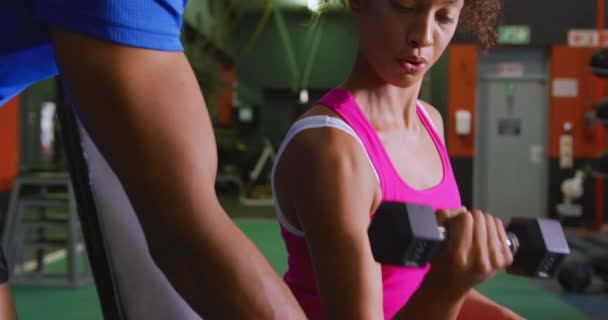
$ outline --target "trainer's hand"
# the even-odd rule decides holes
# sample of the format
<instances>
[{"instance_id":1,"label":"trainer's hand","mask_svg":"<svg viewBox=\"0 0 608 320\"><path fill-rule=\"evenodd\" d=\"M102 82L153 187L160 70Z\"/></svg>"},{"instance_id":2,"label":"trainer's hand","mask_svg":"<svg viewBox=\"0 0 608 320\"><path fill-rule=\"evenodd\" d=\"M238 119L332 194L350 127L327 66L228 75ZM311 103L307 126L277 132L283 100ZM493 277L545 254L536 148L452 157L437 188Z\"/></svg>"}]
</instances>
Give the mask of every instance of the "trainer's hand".
<instances>
[{"instance_id":1,"label":"trainer's hand","mask_svg":"<svg viewBox=\"0 0 608 320\"><path fill-rule=\"evenodd\" d=\"M497 271L512 264L513 256L507 244L507 236L502 221L498 218L478 210L469 211L464 208L455 210L438 210L437 215L439 223L445 226L447 235L440 249L431 262L432 266L428 276L444 288L448 288L453 294L463 295L476 285L493 277Z\"/></svg>"}]
</instances>

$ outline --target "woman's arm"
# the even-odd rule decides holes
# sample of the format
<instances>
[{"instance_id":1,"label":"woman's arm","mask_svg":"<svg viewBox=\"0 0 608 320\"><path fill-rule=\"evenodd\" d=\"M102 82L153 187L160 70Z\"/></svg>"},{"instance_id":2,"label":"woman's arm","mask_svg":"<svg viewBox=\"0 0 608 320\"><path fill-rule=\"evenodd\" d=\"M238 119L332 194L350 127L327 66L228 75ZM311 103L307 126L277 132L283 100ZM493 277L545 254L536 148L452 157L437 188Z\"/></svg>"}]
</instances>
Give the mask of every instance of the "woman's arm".
<instances>
[{"instance_id":1,"label":"woman's arm","mask_svg":"<svg viewBox=\"0 0 608 320\"><path fill-rule=\"evenodd\" d=\"M321 128L301 132L290 143L278 164L275 177L277 194L282 211L298 218L293 224L298 225L305 233L315 273L317 286L328 319L383 319L382 302L382 281L380 267L373 259L367 234L367 230L370 220L370 212L377 190L377 181L361 146L354 138L346 133L334 128Z\"/></svg>"}]
</instances>

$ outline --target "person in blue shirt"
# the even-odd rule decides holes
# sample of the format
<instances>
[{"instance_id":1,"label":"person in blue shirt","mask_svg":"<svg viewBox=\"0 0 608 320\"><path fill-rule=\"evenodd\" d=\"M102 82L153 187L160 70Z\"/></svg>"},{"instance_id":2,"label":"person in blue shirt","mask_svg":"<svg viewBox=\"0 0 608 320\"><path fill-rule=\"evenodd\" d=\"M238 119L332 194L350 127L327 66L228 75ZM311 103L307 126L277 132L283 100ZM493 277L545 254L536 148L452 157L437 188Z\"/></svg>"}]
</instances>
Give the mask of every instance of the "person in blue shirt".
<instances>
[{"instance_id":1,"label":"person in blue shirt","mask_svg":"<svg viewBox=\"0 0 608 320\"><path fill-rule=\"evenodd\" d=\"M217 162L216 147L212 127L203 97L191 67L183 52L179 37L186 0L0 0L0 106L36 81L59 75L81 121L121 182L139 217L153 258L175 288L200 315L209 319L275 318L280 319L303 319L304 315L287 287L258 250L231 221L218 201L214 186Z\"/></svg>"}]
</instances>

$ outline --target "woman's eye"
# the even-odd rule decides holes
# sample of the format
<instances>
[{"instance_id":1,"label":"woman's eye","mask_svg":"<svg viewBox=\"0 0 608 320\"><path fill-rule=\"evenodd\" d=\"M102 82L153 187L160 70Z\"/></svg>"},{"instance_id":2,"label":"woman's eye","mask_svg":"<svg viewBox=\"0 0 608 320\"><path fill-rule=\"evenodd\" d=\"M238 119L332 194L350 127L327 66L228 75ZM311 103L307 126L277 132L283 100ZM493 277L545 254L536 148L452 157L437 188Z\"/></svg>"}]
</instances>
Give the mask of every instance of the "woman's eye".
<instances>
[{"instance_id":1,"label":"woman's eye","mask_svg":"<svg viewBox=\"0 0 608 320\"><path fill-rule=\"evenodd\" d=\"M448 16L443 15L439 15L437 19L440 23L445 24L451 24L455 22L455 19L452 18Z\"/></svg>"},{"instance_id":2,"label":"woman's eye","mask_svg":"<svg viewBox=\"0 0 608 320\"><path fill-rule=\"evenodd\" d=\"M407 13L411 12L415 10L415 8L406 6L404 6L395 2L393 2L392 5L394 10L401 13Z\"/></svg>"}]
</instances>

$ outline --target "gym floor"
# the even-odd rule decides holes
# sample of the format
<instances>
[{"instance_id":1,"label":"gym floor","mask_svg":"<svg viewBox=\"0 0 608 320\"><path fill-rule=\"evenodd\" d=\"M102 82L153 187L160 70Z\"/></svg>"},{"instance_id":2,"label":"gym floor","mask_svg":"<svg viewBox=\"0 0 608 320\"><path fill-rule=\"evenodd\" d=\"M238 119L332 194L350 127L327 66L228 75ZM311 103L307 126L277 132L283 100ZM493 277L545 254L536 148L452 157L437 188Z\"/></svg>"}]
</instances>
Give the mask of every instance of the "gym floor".
<instances>
[{"instance_id":1,"label":"gym floor","mask_svg":"<svg viewBox=\"0 0 608 320\"><path fill-rule=\"evenodd\" d=\"M556 281L540 281L511 276L500 272L495 278L479 286L478 290L498 302L514 310L529 319L573 320L580 319L591 319L596 320L608 318L608 301L604 293L590 294L567 294L562 292ZM101 311L94 286L93 285L77 289L47 289L28 287L14 287L13 289L20 320L58 319L67 320L102 319ZM234 220L243 231L259 248L280 275L286 271L286 253L279 232L279 225L274 217L272 207L243 207L236 198L225 198L221 200L229 213L239 213L233 215ZM48 268L62 268L66 261L57 261ZM596 282L595 287L602 286Z\"/></svg>"}]
</instances>

